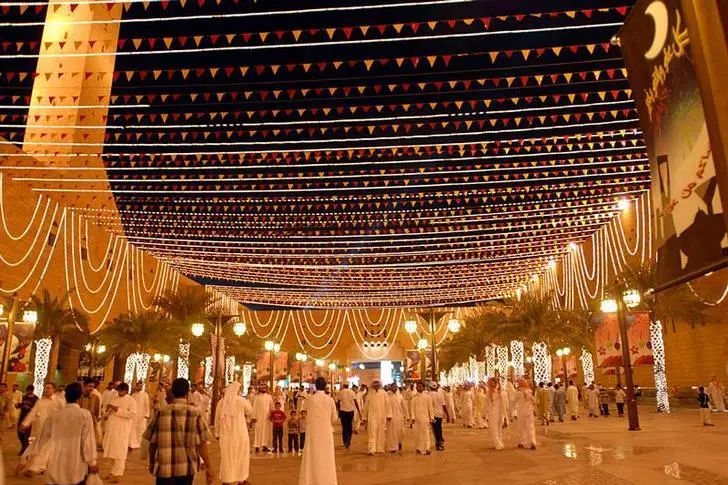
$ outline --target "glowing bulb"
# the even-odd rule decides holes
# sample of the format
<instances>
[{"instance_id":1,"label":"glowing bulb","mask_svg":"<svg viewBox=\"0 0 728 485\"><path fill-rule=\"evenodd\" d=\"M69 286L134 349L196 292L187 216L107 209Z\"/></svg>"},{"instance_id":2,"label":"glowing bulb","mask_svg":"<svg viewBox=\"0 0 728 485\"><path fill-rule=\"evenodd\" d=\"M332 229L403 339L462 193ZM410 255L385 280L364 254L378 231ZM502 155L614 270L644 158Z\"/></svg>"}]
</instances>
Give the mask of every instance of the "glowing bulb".
<instances>
[{"instance_id":1,"label":"glowing bulb","mask_svg":"<svg viewBox=\"0 0 728 485\"><path fill-rule=\"evenodd\" d=\"M365 365L363 364L359 364L358 367L360 370L364 370L365 369Z\"/></svg>"},{"instance_id":2,"label":"glowing bulb","mask_svg":"<svg viewBox=\"0 0 728 485\"><path fill-rule=\"evenodd\" d=\"M629 289L624 292L623 296L623 300L626 306L631 309L637 307L641 302L641 296L638 290L633 289Z\"/></svg>"},{"instance_id":3,"label":"glowing bulb","mask_svg":"<svg viewBox=\"0 0 728 485\"><path fill-rule=\"evenodd\" d=\"M268 351L272 351L274 348L275 343L273 341L267 340L269 341L265 341L264 346L265 350Z\"/></svg>"},{"instance_id":4,"label":"glowing bulb","mask_svg":"<svg viewBox=\"0 0 728 485\"><path fill-rule=\"evenodd\" d=\"M448 325L448 330L453 333L456 333L460 331L461 325L460 321L456 318L453 318L449 320Z\"/></svg>"},{"instance_id":5,"label":"glowing bulb","mask_svg":"<svg viewBox=\"0 0 728 485\"><path fill-rule=\"evenodd\" d=\"M574 242L570 242L568 246L569 250L571 251L575 251L577 248L577 244Z\"/></svg>"},{"instance_id":6,"label":"glowing bulb","mask_svg":"<svg viewBox=\"0 0 728 485\"><path fill-rule=\"evenodd\" d=\"M35 324L37 323L38 319L38 315L37 311L30 310L26 310L23 314L23 318L22 319L24 323Z\"/></svg>"},{"instance_id":7,"label":"glowing bulb","mask_svg":"<svg viewBox=\"0 0 728 485\"><path fill-rule=\"evenodd\" d=\"M320 359L316 359L315 362L316 367L323 367L325 364L324 360Z\"/></svg>"},{"instance_id":8,"label":"glowing bulb","mask_svg":"<svg viewBox=\"0 0 728 485\"><path fill-rule=\"evenodd\" d=\"M105 352L106 350L106 346L104 345L98 345L96 351L97 353L101 354Z\"/></svg>"},{"instance_id":9,"label":"glowing bulb","mask_svg":"<svg viewBox=\"0 0 728 485\"><path fill-rule=\"evenodd\" d=\"M241 336L246 333L247 329L246 323L242 322L235 322L233 326L233 333L237 336Z\"/></svg>"},{"instance_id":10,"label":"glowing bulb","mask_svg":"<svg viewBox=\"0 0 728 485\"><path fill-rule=\"evenodd\" d=\"M416 332L417 330L417 323L414 319L409 319L405 321L404 326L405 329L407 333L412 334Z\"/></svg>"},{"instance_id":11,"label":"glowing bulb","mask_svg":"<svg viewBox=\"0 0 728 485\"><path fill-rule=\"evenodd\" d=\"M162 357L163 364L164 363L169 363L170 361L170 356L166 354L165 353Z\"/></svg>"},{"instance_id":12,"label":"glowing bulb","mask_svg":"<svg viewBox=\"0 0 728 485\"><path fill-rule=\"evenodd\" d=\"M191 331L193 336L197 337L201 337L204 333L204 324L202 323L193 323L191 327Z\"/></svg>"},{"instance_id":13,"label":"glowing bulb","mask_svg":"<svg viewBox=\"0 0 728 485\"><path fill-rule=\"evenodd\" d=\"M335 363L331 362L333 363L329 363L328 368L333 371L334 369L335 371L337 367Z\"/></svg>"},{"instance_id":14,"label":"glowing bulb","mask_svg":"<svg viewBox=\"0 0 728 485\"><path fill-rule=\"evenodd\" d=\"M619 210L624 211L628 210L630 206L630 201L627 199L622 198L624 199L619 199L617 203L617 206Z\"/></svg>"},{"instance_id":15,"label":"glowing bulb","mask_svg":"<svg viewBox=\"0 0 728 485\"><path fill-rule=\"evenodd\" d=\"M613 299L606 299L601 302L600 308L603 313L616 313L618 308L617 301Z\"/></svg>"},{"instance_id":16,"label":"glowing bulb","mask_svg":"<svg viewBox=\"0 0 728 485\"><path fill-rule=\"evenodd\" d=\"M554 269L556 268L556 261L552 258L551 258L548 263L548 267L553 270Z\"/></svg>"},{"instance_id":17,"label":"glowing bulb","mask_svg":"<svg viewBox=\"0 0 728 485\"><path fill-rule=\"evenodd\" d=\"M426 339L422 338L418 340L417 347L419 350L423 350L427 348L428 344Z\"/></svg>"},{"instance_id":18,"label":"glowing bulb","mask_svg":"<svg viewBox=\"0 0 728 485\"><path fill-rule=\"evenodd\" d=\"M156 362L158 362L162 359L162 355L159 353L155 353L153 356L153 360Z\"/></svg>"}]
</instances>

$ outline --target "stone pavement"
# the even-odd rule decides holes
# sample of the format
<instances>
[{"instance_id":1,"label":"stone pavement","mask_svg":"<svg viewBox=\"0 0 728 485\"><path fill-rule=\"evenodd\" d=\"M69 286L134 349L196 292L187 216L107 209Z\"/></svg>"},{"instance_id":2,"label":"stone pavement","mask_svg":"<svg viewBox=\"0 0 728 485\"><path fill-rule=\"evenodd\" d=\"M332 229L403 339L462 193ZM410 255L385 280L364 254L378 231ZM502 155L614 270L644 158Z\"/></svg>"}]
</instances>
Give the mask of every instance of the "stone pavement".
<instances>
[{"instance_id":1,"label":"stone pavement","mask_svg":"<svg viewBox=\"0 0 728 485\"><path fill-rule=\"evenodd\" d=\"M542 426L538 428L539 448L535 451L516 449L517 423L505 430L507 449L499 451L490 450L487 430L466 430L454 425L445 426L446 451L426 456L414 455L412 434L407 432L403 452L392 455L369 457L366 453L366 434L356 435L350 451L337 446L336 455L339 483L343 485L414 485L506 483L516 485L666 485L675 484L728 485L728 414L714 415L715 428L704 428L701 424L697 409L681 409L669 415L658 415L647 407L641 407L641 432L628 432L626 418L615 417L592 419L582 418L576 422L553 423L547 432ZM300 457L276 457L265 455L251 459L251 485L297 485ZM27 479L12 476L18 458L14 456L18 439L9 431L3 435L3 451L8 485L43 484L43 477ZM139 485L154 483L136 451L129 458L123 483ZM110 468L110 462L101 460L102 477ZM194 485L205 483L200 474Z\"/></svg>"}]
</instances>

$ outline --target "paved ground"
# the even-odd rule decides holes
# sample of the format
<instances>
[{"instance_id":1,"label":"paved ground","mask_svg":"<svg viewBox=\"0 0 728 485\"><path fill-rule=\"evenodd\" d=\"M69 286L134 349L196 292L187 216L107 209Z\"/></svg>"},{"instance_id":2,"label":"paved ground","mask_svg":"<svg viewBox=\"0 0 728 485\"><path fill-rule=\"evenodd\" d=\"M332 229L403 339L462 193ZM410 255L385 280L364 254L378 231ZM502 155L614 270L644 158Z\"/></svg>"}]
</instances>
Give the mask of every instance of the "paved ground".
<instances>
[{"instance_id":1,"label":"paved ground","mask_svg":"<svg viewBox=\"0 0 728 485\"><path fill-rule=\"evenodd\" d=\"M538 428L539 449L535 451L516 449L517 424L506 430L506 449L499 451L490 450L487 431L465 430L450 424L445 427L447 451L427 456L414 455L412 435L408 433L405 440L405 451L400 454L370 457L365 454L366 434L356 436L351 451L336 447L336 455L339 483L343 485L414 485L506 483L516 485L668 485L673 484L728 485L728 415L714 415L715 428L704 428L700 423L697 410L679 410L669 415L658 415L645 406L641 411L642 432L628 432L626 420L614 417L553 424L548 431ZM266 455L252 459L250 483L254 485L296 485L301 458L288 456L276 458ZM9 485L43 483L43 478L22 479L11 476L17 459L14 455L17 441L11 431L3 435L3 451ZM130 455L123 483L144 485L153 483L136 451ZM108 472L111 464L102 460L102 475ZM205 483L200 475L195 485Z\"/></svg>"}]
</instances>

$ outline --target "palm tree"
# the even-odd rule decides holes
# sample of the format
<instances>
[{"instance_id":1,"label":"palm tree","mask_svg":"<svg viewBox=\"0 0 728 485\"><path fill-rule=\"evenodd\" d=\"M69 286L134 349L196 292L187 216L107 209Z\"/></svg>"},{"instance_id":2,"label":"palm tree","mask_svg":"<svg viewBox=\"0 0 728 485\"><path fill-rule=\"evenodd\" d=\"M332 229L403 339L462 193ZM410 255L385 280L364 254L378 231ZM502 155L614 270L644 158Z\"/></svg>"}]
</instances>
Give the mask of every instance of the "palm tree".
<instances>
[{"instance_id":1,"label":"palm tree","mask_svg":"<svg viewBox=\"0 0 728 485\"><path fill-rule=\"evenodd\" d=\"M154 311L145 311L134 313L124 314L114 319L111 325L104 331L104 337L110 349L118 355L123 356L136 352L149 353L153 350L160 353L171 353L177 350L177 344L180 330L177 324L164 319L160 314Z\"/></svg>"},{"instance_id":2,"label":"palm tree","mask_svg":"<svg viewBox=\"0 0 728 485\"><path fill-rule=\"evenodd\" d=\"M708 319L707 307L692 293L686 285L681 285L657 294L651 292L657 285L656 265L649 266L645 264L635 268L627 268L620 276L611 291L619 296L620 290L625 286L638 290L643 297L644 304L651 313L653 319L671 323L674 333L676 329L676 321L684 321L690 323L693 328L697 324L704 324Z\"/></svg>"},{"instance_id":3,"label":"palm tree","mask_svg":"<svg viewBox=\"0 0 728 485\"><path fill-rule=\"evenodd\" d=\"M186 287L181 288L177 291L168 290L162 295L155 300L155 304L175 322L181 327L188 329L193 323L205 321L207 315L207 311L215 302L213 298L203 290L197 287Z\"/></svg>"},{"instance_id":4,"label":"palm tree","mask_svg":"<svg viewBox=\"0 0 728 485\"><path fill-rule=\"evenodd\" d=\"M55 378L55 372L57 368L61 343L63 339L69 332L78 331L88 327L88 319L85 314L74 312L67 304L70 295L60 297L51 295L47 289L43 289L40 295L31 296L32 305L38 314L38 320L35 331L36 339L51 338L52 345L46 382L53 382Z\"/></svg>"},{"instance_id":5,"label":"palm tree","mask_svg":"<svg viewBox=\"0 0 728 485\"><path fill-rule=\"evenodd\" d=\"M485 348L492 343L499 343L500 341L497 329L501 328L507 317L502 306L497 304L492 304L479 307L466 318L461 327L459 332L453 335L452 338L441 344L440 349L441 368L446 369L451 367L458 363L467 362L469 357L473 356L481 361L484 357Z\"/></svg>"}]
</instances>

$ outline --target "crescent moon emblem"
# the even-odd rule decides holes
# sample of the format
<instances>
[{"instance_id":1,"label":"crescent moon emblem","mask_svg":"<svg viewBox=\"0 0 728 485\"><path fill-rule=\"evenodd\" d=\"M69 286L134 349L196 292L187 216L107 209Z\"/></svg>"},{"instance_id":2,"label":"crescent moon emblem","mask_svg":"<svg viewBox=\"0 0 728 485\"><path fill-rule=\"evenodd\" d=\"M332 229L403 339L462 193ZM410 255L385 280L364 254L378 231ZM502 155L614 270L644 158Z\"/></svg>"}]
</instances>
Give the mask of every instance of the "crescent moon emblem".
<instances>
[{"instance_id":1,"label":"crescent moon emblem","mask_svg":"<svg viewBox=\"0 0 728 485\"><path fill-rule=\"evenodd\" d=\"M656 0L649 5L645 11L645 14L652 17L655 25L655 34L651 45L647 52L643 56L649 60L655 59L661 52L666 42L668 33L669 15L666 5L661 0Z\"/></svg>"}]
</instances>

